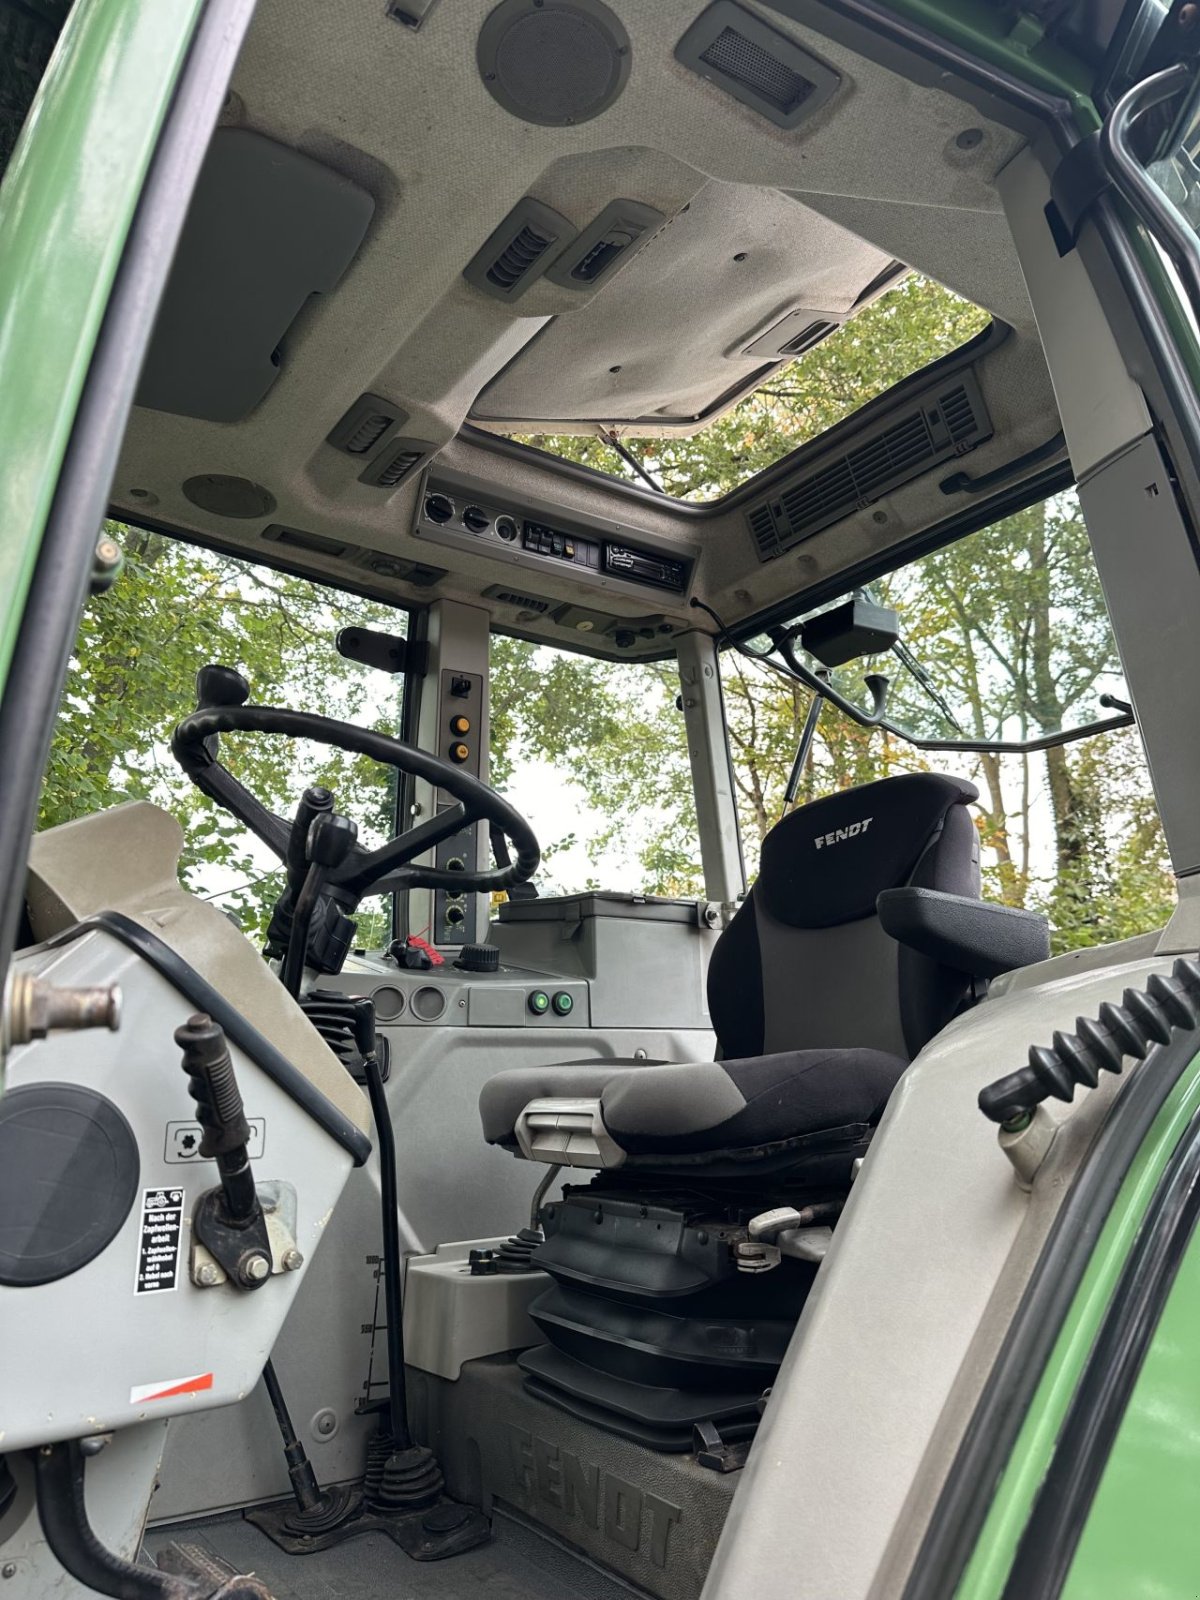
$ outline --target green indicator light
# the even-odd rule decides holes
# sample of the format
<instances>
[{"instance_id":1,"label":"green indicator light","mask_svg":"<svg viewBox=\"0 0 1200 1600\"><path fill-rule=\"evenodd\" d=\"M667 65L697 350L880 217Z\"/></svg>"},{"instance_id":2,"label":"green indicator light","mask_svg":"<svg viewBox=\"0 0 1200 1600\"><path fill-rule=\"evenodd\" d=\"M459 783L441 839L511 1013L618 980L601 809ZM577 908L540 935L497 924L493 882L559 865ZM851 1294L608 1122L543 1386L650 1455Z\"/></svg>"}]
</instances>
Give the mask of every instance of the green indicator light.
<instances>
[{"instance_id":1,"label":"green indicator light","mask_svg":"<svg viewBox=\"0 0 1200 1600\"><path fill-rule=\"evenodd\" d=\"M553 1010L560 1016L567 1016L572 1012L574 1003L572 995L566 992L557 992L553 998Z\"/></svg>"},{"instance_id":2,"label":"green indicator light","mask_svg":"<svg viewBox=\"0 0 1200 1600\"><path fill-rule=\"evenodd\" d=\"M529 994L527 1003L530 1011L536 1015L544 1015L550 1007L550 1000L545 991L537 990Z\"/></svg>"}]
</instances>

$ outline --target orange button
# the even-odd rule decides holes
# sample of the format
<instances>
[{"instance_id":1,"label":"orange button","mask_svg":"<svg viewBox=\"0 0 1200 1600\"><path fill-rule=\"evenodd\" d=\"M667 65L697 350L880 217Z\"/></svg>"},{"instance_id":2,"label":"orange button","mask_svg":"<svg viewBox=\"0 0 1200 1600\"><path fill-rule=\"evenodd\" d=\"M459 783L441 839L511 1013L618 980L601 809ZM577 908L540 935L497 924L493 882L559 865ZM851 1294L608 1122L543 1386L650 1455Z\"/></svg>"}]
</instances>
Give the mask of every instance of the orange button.
<instances>
[{"instance_id":1,"label":"orange button","mask_svg":"<svg viewBox=\"0 0 1200 1600\"><path fill-rule=\"evenodd\" d=\"M471 725L469 718L464 715L455 715L450 722L450 730L453 734L461 736L466 734L470 731Z\"/></svg>"},{"instance_id":2,"label":"orange button","mask_svg":"<svg viewBox=\"0 0 1200 1600\"><path fill-rule=\"evenodd\" d=\"M470 753L469 747L464 743L455 743L450 748L450 758L457 763L463 763L468 760Z\"/></svg>"}]
</instances>

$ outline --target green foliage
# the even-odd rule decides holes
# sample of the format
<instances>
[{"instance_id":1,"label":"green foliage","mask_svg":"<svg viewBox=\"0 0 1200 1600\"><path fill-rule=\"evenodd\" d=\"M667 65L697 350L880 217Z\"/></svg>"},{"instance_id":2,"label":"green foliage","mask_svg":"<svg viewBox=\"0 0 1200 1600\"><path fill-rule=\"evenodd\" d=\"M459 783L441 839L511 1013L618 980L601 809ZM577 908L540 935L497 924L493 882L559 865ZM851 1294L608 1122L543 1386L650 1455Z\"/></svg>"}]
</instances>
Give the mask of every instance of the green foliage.
<instances>
[{"instance_id":1,"label":"green foliage","mask_svg":"<svg viewBox=\"0 0 1200 1600\"><path fill-rule=\"evenodd\" d=\"M249 678L254 700L311 709L397 731L400 707L389 686L381 695L378 678L338 658L333 643L336 628L353 623L402 631L404 614L292 577L117 524L107 525L126 552L125 568L114 590L89 602L72 661L38 817L42 828L129 800L149 799L173 811L185 830L184 881L205 894L217 889L222 904L237 915L249 934L260 937L280 880L264 847L256 847L232 817L193 788L169 755L170 729L194 704L194 674L209 661L239 667ZM324 782L360 828L360 837L381 839L390 833L391 779L387 771L358 756L283 739L247 736L222 740L222 760L268 808L289 816L305 783ZM365 904L359 937L379 943L387 912L377 901Z\"/></svg>"}]
</instances>

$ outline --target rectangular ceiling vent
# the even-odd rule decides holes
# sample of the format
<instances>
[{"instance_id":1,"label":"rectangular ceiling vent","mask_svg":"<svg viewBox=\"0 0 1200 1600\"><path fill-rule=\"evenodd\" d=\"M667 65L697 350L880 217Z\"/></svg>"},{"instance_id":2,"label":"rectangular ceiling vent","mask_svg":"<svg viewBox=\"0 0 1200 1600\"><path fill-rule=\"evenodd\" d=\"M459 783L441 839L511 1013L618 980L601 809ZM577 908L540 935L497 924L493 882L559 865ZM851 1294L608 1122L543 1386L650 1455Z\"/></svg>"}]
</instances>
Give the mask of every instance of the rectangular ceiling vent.
<instances>
[{"instance_id":1,"label":"rectangular ceiling vent","mask_svg":"<svg viewBox=\"0 0 1200 1600\"><path fill-rule=\"evenodd\" d=\"M676 46L675 56L681 63L778 126L791 129L831 97L841 81L837 73L732 0L717 0L694 22Z\"/></svg>"},{"instance_id":2,"label":"rectangular ceiling vent","mask_svg":"<svg viewBox=\"0 0 1200 1600\"><path fill-rule=\"evenodd\" d=\"M406 413L400 408L376 395L367 393L359 397L326 438L328 443L351 455L368 455L389 432L402 425L408 420Z\"/></svg>"},{"instance_id":3,"label":"rectangular ceiling vent","mask_svg":"<svg viewBox=\"0 0 1200 1600\"><path fill-rule=\"evenodd\" d=\"M812 348L833 332L840 325L837 321L815 320L797 334L778 347L778 354L788 356L796 356Z\"/></svg>"},{"instance_id":4,"label":"rectangular ceiling vent","mask_svg":"<svg viewBox=\"0 0 1200 1600\"><path fill-rule=\"evenodd\" d=\"M393 489L401 485L436 452L437 446L427 441L403 438L393 441L373 459L359 477L359 481L374 487Z\"/></svg>"},{"instance_id":5,"label":"rectangular ceiling vent","mask_svg":"<svg viewBox=\"0 0 1200 1600\"><path fill-rule=\"evenodd\" d=\"M474 287L493 297L508 301L516 300L547 269L577 236L575 227L552 209L527 195L516 205L464 270L463 275Z\"/></svg>"},{"instance_id":6,"label":"rectangular ceiling vent","mask_svg":"<svg viewBox=\"0 0 1200 1600\"><path fill-rule=\"evenodd\" d=\"M261 531L261 537L282 546L341 559L352 559L362 553L360 548L348 542L273 523Z\"/></svg>"},{"instance_id":7,"label":"rectangular ceiling vent","mask_svg":"<svg viewBox=\"0 0 1200 1600\"><path fill-rule=\"evenodd\" d=\"M866 507L893 490L952 457L965 453L992 436L993 430L976 379L969 371L949 380L944 387L932 389L899 416L879 424L863 441L845 450L826 453L807 472L746 512L748 526L761 562L773 559L825 528Z\"/></svg>"},{"instance_id":8,"label":"rectangular ceiling vent","mask_svg":"<svg viewBox=\"0 0 1200 1600\"><path fill-rule=\"evenodd\" d=\"M500 585L492 585L482 591L484 597L496 600L503 604L510 605L521 610L530 610L542 616L549 611L554 602L548 599L517 592Z\"/></svg>"}]
</instances>

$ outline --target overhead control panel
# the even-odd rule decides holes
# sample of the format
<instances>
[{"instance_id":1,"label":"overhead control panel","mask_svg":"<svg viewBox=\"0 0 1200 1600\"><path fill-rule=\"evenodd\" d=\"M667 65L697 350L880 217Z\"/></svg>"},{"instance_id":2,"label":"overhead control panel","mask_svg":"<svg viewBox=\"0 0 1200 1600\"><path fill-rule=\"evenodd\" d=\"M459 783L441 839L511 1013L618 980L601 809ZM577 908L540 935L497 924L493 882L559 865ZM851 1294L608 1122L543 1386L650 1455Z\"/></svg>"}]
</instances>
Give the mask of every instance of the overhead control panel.
<instances>
[{"instance_id":1,"label":"overhead control panel","mask_svg":"<svg viewBox=\"0 0 1200 1600\"><path fill-rule=\"evenodd\" d=\"M483 544L493 558L537 570L572 568L591 585L647 599L652 591L661 604L670 597L682 603L687 600L697 552L689 548L668 550L655 546L624 526L593 526L536 508L501 505L485 491L477 492L468 483L429 477L420 500L415 535L433 542L477 549Z\"/></svg>"}]
</instances>

